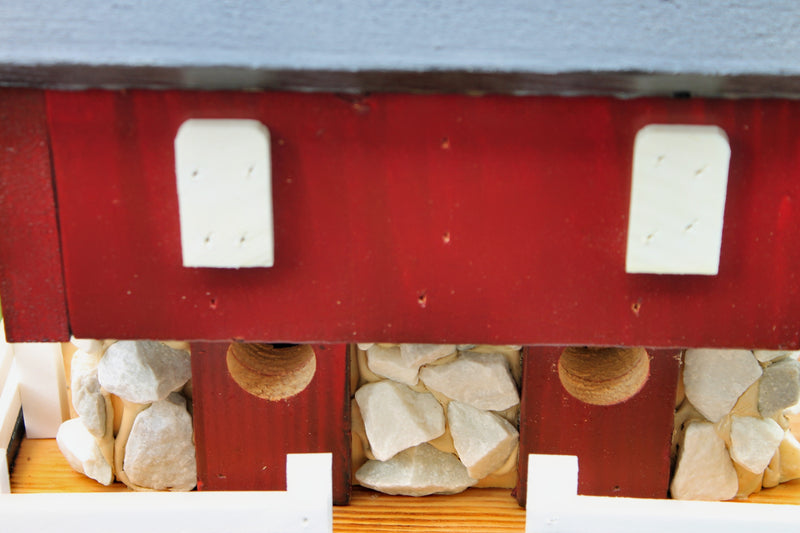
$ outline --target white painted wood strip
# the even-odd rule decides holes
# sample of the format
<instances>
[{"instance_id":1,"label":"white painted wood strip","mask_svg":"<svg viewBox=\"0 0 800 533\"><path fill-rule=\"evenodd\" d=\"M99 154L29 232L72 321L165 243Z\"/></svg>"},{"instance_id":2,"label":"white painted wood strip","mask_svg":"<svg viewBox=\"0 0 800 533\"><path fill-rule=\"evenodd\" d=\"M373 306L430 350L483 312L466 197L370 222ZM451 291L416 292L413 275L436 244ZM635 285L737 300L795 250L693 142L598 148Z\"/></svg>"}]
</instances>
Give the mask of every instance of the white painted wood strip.
<instances>
[{"instance_id":1,"label":"white painted wood strip","mask_svg":"<svg viewBox=\"0 0 800 533\"><path fill-rule=\"evenodd\" d=\"M14 356L13 345L6 341L4 330L4 322L0 320L0 390L1 392L8 377L12 364Z\"/></svg>"},{"instance_id":2,"label":"white painted wood strip","mask_svg":"<svg viewBox=\"0 0 800 533\"><path fill-rule=\"evenodd\" d=\"M0 495L6 494L10 494L10 478L8 465L7 460L7 448L0 448Z\"/></svg>"},{"instance_id":3,"label":"white painted wood strip","mask_svg":"<svg viewBox=\"0 0 800 533\"><path fill-rule=\"evenodd\" d=\"M583 533L589 531L596 533L639 533L643 532L686 533L707 533L711 531L724 531L728 533L750 533L754 531L767 531L771 533L796 532L800 523L800 507L791 505L747 504L728 502L708 502L581 496L577 495L578 477L578 462L575 456L532 455L529 458L526 525L526 533Z\"/></svg>"},{"instance_id":4,"label":"white painted wood strip","mask_svg":"<svg viewBox=\"0 0 800 533\"><path fill-rule=\"evenodd\" d=\"M10 483L9 466L7 460L7 452L20 411L21 407L19 392L19 382L15 365L13 345L6 341L4 330L4 322L0 319L0 494L10 494Z\"/></svg>"},{"instance_id":5,"label":"white painted wood strip","mask_svg":"<svg viewBox=\"0 0 800 533\"><path fill-rule=\"evenodd\" d=\"M0 512L3 533L80 531L84 533L125 533L190 531L194 533L243 532L276 533L324 533L332 531L332 454L287 454L287 492L196 492L180 493L158 492L125 493L11 494L0 496Z\"/></svg>"},{"instance_id":6,"label":"white painted wood strip","mask_svg":"<svg viewBox=\"0 0 800 533\"><path fill-rule=\"evenodd\" d=\"M0 447L8 448L11 439L18 419L21 407L21 400L19 392L19 383L15 366L16 365L12 365L8 378L0 393Z\"/></svg>"},{"instance_id":7,"label":"white painted wood strip","mask_svg":"<svg viewBox=\"0 0 800 533\"><path fill-rule=\"evenodd\" d=\"M18 370L20 384L19 389L27 438L54 438L61 423L69 417L68 397L66 391L66 380L60 343L18 343L14 345L15 363Z\"/></svg>"}]
</instances>

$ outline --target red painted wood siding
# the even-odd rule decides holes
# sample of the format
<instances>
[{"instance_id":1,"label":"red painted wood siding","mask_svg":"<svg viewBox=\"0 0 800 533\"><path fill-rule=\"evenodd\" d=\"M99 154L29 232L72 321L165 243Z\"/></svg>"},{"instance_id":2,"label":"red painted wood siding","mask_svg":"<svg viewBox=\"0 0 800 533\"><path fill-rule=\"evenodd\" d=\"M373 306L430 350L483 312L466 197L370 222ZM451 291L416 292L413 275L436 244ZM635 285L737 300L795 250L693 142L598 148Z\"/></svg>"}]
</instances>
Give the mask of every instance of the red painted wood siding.
<instances>
[{"instance_id":1,"label":"red painted wood siding","mask_svg":"<svg viewBox=\"0 0 800 533\"><path fill-rule=\"evenodd\" d=\"M579 460L579 494L649 498L667 498L670 477L670 449L674 418L673 413L680 363L679 350L647 350L651 357L649 379L641 391L626 402L609 406L593 406L575 399L563 388L558 377L557 364L563 347L526 347L525 351L520 422L520 483L515 493L521 505L525 505L527 481L527 458L530 453L546 454L577 455Z\"/></svg>"},{"instance_id":2,"label":"red painted wood siding","mask_svg":"<svg viewBox=\"0 0 800 533\"><path fill-rule=\"evenodd\" d=\"M306 389L295 396L279 401L268 401L252 395L240 388L229 375L225 360L228 343L192 343L193 417L195 432L199 490L286 490L286 453L331 452L333 457L333 497L336 504L347 504L350 494L350 422L348 357L346 345L315 346L317 365L315 376Z\"/></svg>"},{"instance_id":3,"label":"red painted wood siding","mask_svg":"<svg viewBox=\"0 0 800 533\"><path fill-rule=\"evenodd\" d=\"M800 137L796 133L800 102L781 100L686 100L382 94L360 98L332 94L92 91L47 93L47 105L59 201L71 326L79 336L124 338L255 339L290 342L387 341L800 348L800 245L797 201L800 193ZM648 123L717 124L729 135L732 153L719 276L628 275L624 269L633 138ZM238 270L187 269L182 267L172 141L181 122L190 117L255 118L271 128L277 260L274 268Z\"/></svg>"},{"instance_id":4,"label":"red painted wood siding","mask_svg":"<svg viewBox=\"0 0 800 533\"><path fill-rule=\"evenodd\" d=\"M63 275L58 223L50 155L49 138L46 123L45 100L43 91L15 89L0 89L0 289L7 340L12 341L36 340L47 341L69 341L69 327Z\"/></svg>"}]
</instances>

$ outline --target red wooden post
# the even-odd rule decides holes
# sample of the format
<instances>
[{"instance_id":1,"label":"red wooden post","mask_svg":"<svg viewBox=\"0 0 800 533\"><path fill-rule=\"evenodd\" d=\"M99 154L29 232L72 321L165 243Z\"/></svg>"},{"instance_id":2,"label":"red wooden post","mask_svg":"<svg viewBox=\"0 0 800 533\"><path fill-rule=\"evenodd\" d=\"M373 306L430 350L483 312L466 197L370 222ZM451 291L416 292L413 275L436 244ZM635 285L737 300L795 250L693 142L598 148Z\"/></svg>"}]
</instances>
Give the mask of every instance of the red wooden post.
<instances>
[{"instance_id":1,"label":"red wooden post","mask_svg":"<svg viewBox=\"0 0 800 533\"><path fill-rule=\"evenodd\" d=\"M596 495L665 498L669 487L670 465L670 449L675 398L680 362L678 349L647 349L650 356L650 377L641 391L626 402L609 406L590 405L574 398L560 384L557 367L563 347L525 347L520 422L520 441L519 484L516 490L516 496L521 505L525 504L527 481L527 458L530 453L578 455L579 464L579 494Z\"/></svg>"},{"instance_id":2,"label":"red wooden post","mask_svg":"<svg viewBox=\"0 0 800 533\"><path fill-rule=\"evenodd\" d=\"M0 232L0 291L7 339L12 342L31 341L69 341L69 326L62 268L61 248L50 154L49 135L47 130L44 93L38 90L0 89Z\"/></svg>"},{"instance_id":3,"label":"red wooden post","mask_svg":"<svg viewBox=\"0 0 800 533\"><path fill-rule=\"evenodd\" d=\"M297 395L281 401L270 401L259 398L243 390L231 377L226 364L227 342L192 343L192 370L195 432L199 490L285 490L286 453L332 452L333 456L333 496L335 504L347 504L350 493L350 462L349 361L346 345L315 345L317 372L308 387Z\"/></svg>"}]
</instances>

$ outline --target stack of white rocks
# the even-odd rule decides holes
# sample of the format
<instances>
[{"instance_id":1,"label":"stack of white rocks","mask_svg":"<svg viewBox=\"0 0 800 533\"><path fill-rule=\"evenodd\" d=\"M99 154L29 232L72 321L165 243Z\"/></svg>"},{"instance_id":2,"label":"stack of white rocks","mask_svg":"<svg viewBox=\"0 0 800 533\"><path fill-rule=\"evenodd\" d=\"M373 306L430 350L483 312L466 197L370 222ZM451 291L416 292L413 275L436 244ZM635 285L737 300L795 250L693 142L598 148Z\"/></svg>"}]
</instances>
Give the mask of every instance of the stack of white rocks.
<instances>
[{"instance_id":1,"label":"stack of white rocks","mask_svg":"<svg viewBox=\"0 0 800 533\"><path fill-rule=\"evenodd\" d=\"M694 349L685 351L682 379L678 400L673 439L673 452L677 462L671 485L671 494L674 499L725 500L747 495L800 477L800 371L799 352Z\"/></svg>"},{"instance_id":2,"label":"stack of white rocks","mask_svg":"<svg viewBox=\"0 0 800 533\"><path fill-rule=\"evenodd\" d=\"M352 388L356 390L352 404L353 456L356 483L385 493L418 496L437 493L446 494L459 492L471 486L514 487L517 475L520 357L520 346L435 345L429 344L360 344L356 350Z\"/></svg>"},{"instance_id":3,"label":"stack of white rocks","mask_svg":"<svg viewBox=\"0 0 800 533\"><path fill-rule=\"evenodd\" d=\"M112 483L115 478L136 490L191 490L196 485L196 472L191 411L190 352L186 343L164 343L152 341L102 341L72 339L77 349L71 359L71 387L73 407L78 416L62 424L57 435L57 443L62 453L74 469L105 485Z\"/></svg>"}]
</instances>

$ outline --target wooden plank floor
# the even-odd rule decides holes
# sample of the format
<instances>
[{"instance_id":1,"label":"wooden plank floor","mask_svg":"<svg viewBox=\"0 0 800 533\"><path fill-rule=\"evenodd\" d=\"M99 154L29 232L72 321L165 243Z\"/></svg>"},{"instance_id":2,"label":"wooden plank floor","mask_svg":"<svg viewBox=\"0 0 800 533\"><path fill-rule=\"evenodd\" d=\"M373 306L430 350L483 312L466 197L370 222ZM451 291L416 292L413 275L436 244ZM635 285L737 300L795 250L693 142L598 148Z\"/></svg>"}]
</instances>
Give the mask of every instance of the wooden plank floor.
<instances>
[{"instance_id":1,"label":"wooden plank floor","mask_svg":"<svg viewBox=\"0 0 800 533\"><path fill-rule=\"evenodd\" d=\"M510 491L497 489L470 489L458 495L417 498L385 495L362 489L355 488L350 506L334 508L334 532L362 532L379 533L395 531L412 532L450 531L499 533L524 531L525 513L510 495ZM26 440L22 444L11 474L11 491L17 493L50 492L85 492L124 491L129 490L120 483L105 487L71 470L52 439ZM747 501L757 503L800 504L800 479L751 496Z\"/></svg>"}]
</instances>

